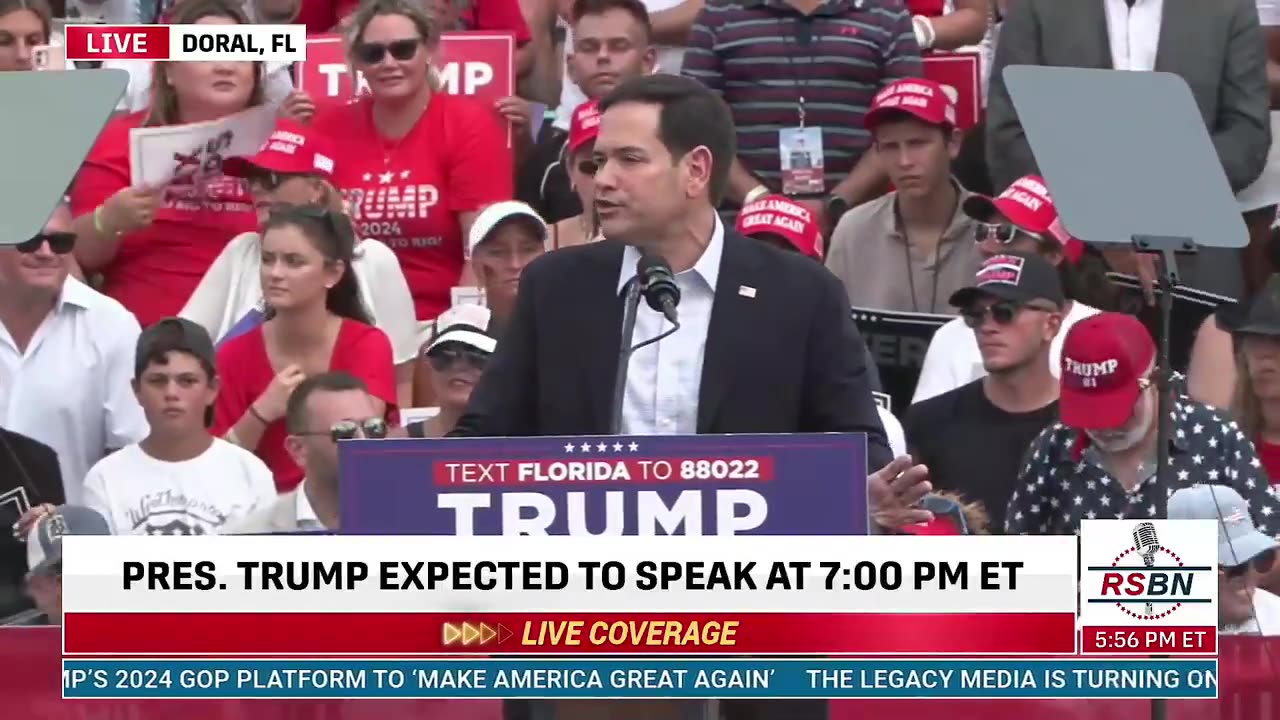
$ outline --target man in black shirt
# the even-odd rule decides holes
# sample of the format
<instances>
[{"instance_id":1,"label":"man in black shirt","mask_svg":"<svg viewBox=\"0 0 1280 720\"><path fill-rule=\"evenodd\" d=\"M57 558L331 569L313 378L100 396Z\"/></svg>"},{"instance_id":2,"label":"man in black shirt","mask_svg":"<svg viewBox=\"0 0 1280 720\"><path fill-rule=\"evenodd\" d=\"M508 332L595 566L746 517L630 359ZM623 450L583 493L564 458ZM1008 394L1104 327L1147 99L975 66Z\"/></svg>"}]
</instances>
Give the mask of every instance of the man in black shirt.
<instances>
[{"instance_id":1,"label":"man in black shirt","mask_svg":"<svg viewBox=\"0 0 1280 720\"><path fill-rule=\"evenodd\" d=\"M1049 367L1050 346L1060 327L1065 298L1056 268L1036 254L1005 254L984 261L973 286L959 290L949 299L975 334L988 376L909 407L904 426L912 457L929 468L934 488L954 491L985 506L994 532L1004 527L1004 516L1027 448L1043 429L1056 420L1059 386Z\"/></svg>"},{"instance_id":2,"label":"man in black shirt","mask_svg":"<svg viewBox=\"0 0 1280 720\"><path fill-rule=\"evenodd\" d=\"M43 505L56 506L64 503L64 493L57 455L50 447L25 436L0 428L0 522L10 530L0 532L0 621L34 607L22 590L27 570L27 551L19 536L18 521L33 508Z\"/></svg>"}]
</instances>

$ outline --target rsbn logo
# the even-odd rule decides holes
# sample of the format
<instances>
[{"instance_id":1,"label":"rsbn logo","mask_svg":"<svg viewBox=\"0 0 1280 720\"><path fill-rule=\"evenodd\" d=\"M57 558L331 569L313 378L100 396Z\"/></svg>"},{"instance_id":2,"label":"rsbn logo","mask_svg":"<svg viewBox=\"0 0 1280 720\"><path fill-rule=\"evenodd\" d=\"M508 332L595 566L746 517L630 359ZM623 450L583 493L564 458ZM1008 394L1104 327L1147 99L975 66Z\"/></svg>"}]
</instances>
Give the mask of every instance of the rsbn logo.
<instances>
[{"instance_id":1,"label":"rsbn logo","mask_svg":"<svg viewBox=\"0 0 1280 720\"><path fill-rule=\"evenodd\" d=\"M1212 599L1207 592L1195 594L1195 574L1214 570L1214 567L1188 565L1178 553L1161 543L1153 523L1144 522L1135 524L1132 531L1133 545L1120 550L1109 566L1089 567L1089 571L1100 572L1101 589L1098 596L1089 598L1089 603L1113 603L1128 616L1140 620L1159 620L1167 617L1188 603L1212 603Z\"/></svg>"}]
</instances>

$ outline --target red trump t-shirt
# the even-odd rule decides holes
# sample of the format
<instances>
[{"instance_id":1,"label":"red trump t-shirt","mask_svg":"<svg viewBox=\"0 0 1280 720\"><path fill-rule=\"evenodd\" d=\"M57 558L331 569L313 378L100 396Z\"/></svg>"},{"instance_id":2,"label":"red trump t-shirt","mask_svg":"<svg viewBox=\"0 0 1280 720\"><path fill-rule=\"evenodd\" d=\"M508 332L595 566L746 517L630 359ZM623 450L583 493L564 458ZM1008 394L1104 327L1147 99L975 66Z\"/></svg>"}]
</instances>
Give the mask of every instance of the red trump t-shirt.
<instances>
[{"instance_id":1,"label":"red trump t-shirt","mask_svg":"<svg viewBox=\"0 0 1280 720\"><path fill-rule=\"evenodd\" d=\"M221 383L215 406L214 434L221 437L235 425L268 387L275 377L266 348L263 327L260 326L221 345L217 354L217 367ZM385 418L390 425L399 422L393 357L390 341L380 329L356 321L343 319L332 353L329 370L345 371L365 382L371 395L386 403ZM303 480L304 471L292 459L285 447L286 428L282 418L267 427L255 451L272 472L279 492L289 492ZM320 432L328 428L311 428Z\"/></svg>"},{"instance_id":2,"label":"red trump t-shirt","mask_svg":"<svg viewBox=\"0 0 1280 720\"><path fill-rule=\"evenodd\" d=\"M102 291L122 303L144 327L179 313L209 267L232 238L257 228L257 217L250 197L241 179L218 177L198 184L190 179L183 181L182 174L164 190L164 199L151 225L121 237L115 257L102 270L104 281ZM77 217L92 212L118 191L131 185L129 131L142 125L147 111L141 112L115 117L104 128L77 175L70 194L71 212Z\"/></svg>"},{"instance_id":3,"label":"red trump t-shirt","mask_svg":"<svg viewBox=\"0 0 1280 720\"><path fill-rule=\"evenodd\" d=\"M373 100L368 97L320 112L314 123L317 130L331 137L337 153L333 182L348 198L360 237L377 239L392 248L397 255L412 294L418 320L432 320L450 305L450 290L459 279L465 260L459 214L476 211L491 203L513 198L512 154L507 145L507 127L494 108L471 98L440 93L433 95L426 111L405 137L388 141L377 132L372 119Z\"/></svg>"}]
</instances>

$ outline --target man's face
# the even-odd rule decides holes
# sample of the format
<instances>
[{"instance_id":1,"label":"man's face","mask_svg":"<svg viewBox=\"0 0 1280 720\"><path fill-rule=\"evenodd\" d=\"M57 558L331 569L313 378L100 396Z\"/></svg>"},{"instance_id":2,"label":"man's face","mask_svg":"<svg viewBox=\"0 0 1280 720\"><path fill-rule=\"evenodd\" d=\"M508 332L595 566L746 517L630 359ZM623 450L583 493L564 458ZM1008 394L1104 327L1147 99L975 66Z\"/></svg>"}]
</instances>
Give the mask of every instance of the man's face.
<instances>
[{"instance_id":1,"label":"man's face","mask_svg":"<svg viewBox=\"0 0 1280 720\"><path fill-rule=\"evenodd\" d=\"M1140 382L1141 390L1130 418L1123 424L1117 428L1098 430L1087 430L1086 433L1101 452L1114 454L1132 449L1144 440L1153 426L1157 410L1157 397L1153 383L1145 376Z\"/></svg>"},{"instance_id":2,"label":"man's face","mask_svg":"<svg viewBox=\"0 0 1280 720\"><path fill-rule=\"evenodd\" d=\"M484 240L476 247L472 260L477 275L485 290L486 297L508 301L514 300L518 287L520 277L525 267L534 259L545 252L545 242L536 235L529 222L523 219L514 219L502 223Z\"/></svg>"},{"instance_id":3,"label":"man's face","mask_svg":"<svg viewBox=\"0 0 1280 720\"><path fill-rule=\"evenodd\" d=\"M976 231L980 254L985 260L997 255L1011 253L1038 254L1056 265L1061 258L1060 253L1046 253L1045 249L1047 244L1037 235L1026 232L1017 228L1004 215L997 212L984 223L978 225Z\"/></svg>"},{"instance_id":4,"label":"man's face","mask_svg":"<svg viewBox=\"0 0 1280 720\"><path fill-rule=\"evenodd\" d=\"M629 102L610 107L602 116L593 155L596 162L595 201L604 235L609 238L637 244L650 237L659 237L668 232L671 225L678 223L690 200L706 193L711 169L711 154L705 147L695 148L680 158L674 158L659 138L660 108L656 105Z\"/></svg>"},{"instance_id":5,"label":"man's face","mask_svg":"<svg viewBox=\"0 0 1280 720\"><path fill-rule=\"evenodd\" d=\"M61 578L58 574L49 572L38 572L32 574L28 580L27 591L39 611L46 615L51 624L62 625L62 583Z\"/></svg>"},{"instance_id":6,"label":"man's face","mask_svg":"<svg viewBox=\"0 0 1280 720\"><path fill-rule=\"evenodd\" d=\"M1248 335L1243 338L1241 345L1245 364L1254 394L1261 400L1273 400L1280 399L1280 337L1255 335Z\"/></svg>"},{"instance_id":7,"label":"man's face","mask_svg":"<svg viewBox=\"0 0 1280 720\"><path fill-rule=\"evenodd\" d=\"M294 459L304 470L307 478L322 482L336 480L338 469L337 443L332 439L331 428L341 421L353 421L361 424L377 415L372 399L366 392L359 390L350 390L335 392L319 390L311 394L307 402L307 420L305 434L288 436L287 448Z\"/></svg>"},{"instance_id":8,"label":"man's face","mask_svg":"<svg viewBox=\"0 0 1280 720\"><path fill-rule=\"evenodd\" d=\"M907 196L925 196L950 178L952 161L959 152L958 134L913 118L884 121L876 126L874 133L876 156L899 194Z\"/></svg>"},{"instance_id":9,"label":"man's face","mask_svg":"<svg viewBox=\"0 0 1280 720\"><path fill-rule=\"evenodd\" d=\"M1237 626L1246 622L1252 617L1254 595L1258 585L1259 575L1250 569L1230 572L1220 568L1218 574L1219 588L1218 592L1219 604L1219 627Z\"/></svg>"},{"instance_id":10,"label":"man's face","mask_svg":"<svg viewBox=\"0 0 1280 720\"><path fill-rule=\"evenodd\" d=\"M18 291L56 296L62 289L69 271L69 253L55 253L49 241L43 241L31 252L22 252L11 246L0 248L0 284ZM70 233L71 219L68 209L60 206L46 224L43 232L49 235Z\"/></svg>"},{"instance_id":11,"label":"man's face","mask_svg":"<svg viewBox=\"0 0 1280 720\"><path fill-rule=\"evenodd\" d=\"M624 80L649 73L653 70L656 52L649 42L642 24L624 10L614 8L601 13L583 16L573 27L573 48L567 59L570 76L589 99L599 100Z\"/></svg>"},{"instance_id":12,"label":"man's face","mask_svg":"<svg viewBox=\"0 0 1280 720\"><path fill-rule=\"evenodd\" d=\"M1044 351L1056 335L1061 323L1061 315L1048 301L1038 300L1025 304L984 296L963 312L973 328L985 370L994 375L1017 370L1042 359Z\"/></svg>"},{"instance_id":13,"label":"man's face","mask_svg":"<svg viewBox=\"0 0 1280 720\"><path fill-rule=\"evenodd\" d=\"M173 437L205 432L206 409L214 404L217 394L216 380L210 378L199 360L192 355L180 352L168 352L163 364L152 362L134 382L135 393L153 432Z\"/></svg>"}]
</instances>

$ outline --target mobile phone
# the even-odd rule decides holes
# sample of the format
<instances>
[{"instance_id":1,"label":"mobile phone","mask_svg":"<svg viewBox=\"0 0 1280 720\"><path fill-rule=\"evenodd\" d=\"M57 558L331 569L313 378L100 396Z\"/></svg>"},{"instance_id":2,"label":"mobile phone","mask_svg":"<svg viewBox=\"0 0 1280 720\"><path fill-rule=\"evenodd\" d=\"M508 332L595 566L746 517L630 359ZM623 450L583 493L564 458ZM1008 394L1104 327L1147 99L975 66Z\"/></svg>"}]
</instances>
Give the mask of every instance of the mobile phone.
<instances>
[{"instance_id":1,"label":"mobile phone","mask_svg":"<svg viewBox=\"0 0 1280 720\"><path fill-rule=\"evenodd\" d=\"M32 48L33 60L33 69L39 71L66 70L65 47L56 45L42 45Z\"/></svg>"}]
</instances>

